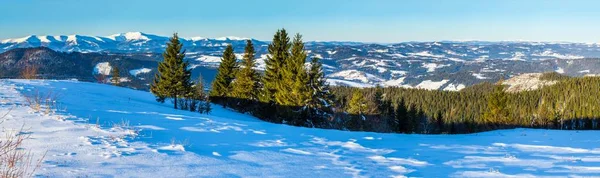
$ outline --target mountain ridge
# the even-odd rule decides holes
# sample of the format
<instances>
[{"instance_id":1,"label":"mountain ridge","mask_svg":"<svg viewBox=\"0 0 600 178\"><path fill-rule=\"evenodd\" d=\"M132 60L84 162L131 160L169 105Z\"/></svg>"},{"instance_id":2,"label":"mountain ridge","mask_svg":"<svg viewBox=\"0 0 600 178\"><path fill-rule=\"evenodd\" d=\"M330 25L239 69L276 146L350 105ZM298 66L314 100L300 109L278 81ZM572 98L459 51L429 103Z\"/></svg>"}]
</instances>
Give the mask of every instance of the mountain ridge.
<instances>
[{"instance_id":1,"label":"mountain ridge","mask_svg":"<svg viewBox=\"0 0 600 178\"><path fill-rule=\"evenodd\" d=\"M305 47L309 58L316 57L322 59L325 74L333 85L345 85L365 87L374 85L435 89L458 90L467 86L483 82L495 82L502 79L525 73L540 73L553 71L572 76L580 76L600 73L600 50L599 44L545 42L484 42L478 41L456 42L406 42L383 45L379 44L356 42L337 42L307 41ZM106 37L74 35L66 36L33 36L4 40L0 45L0 53L17 48L46 47L55 51L88 53L97 52L109 54L153 56L153 60L158 60L169 38L140 32L128 32L111 35ZM201 37L181 38L191 68L201 67L207 70L213 70L219 65L221 56L225 46L232 44L237 57L241 58L247 38L231 37L213 39ZM268 53L267 48L269 42L249 38L255 43L257 68L262 70Z\"/></svg>"}]
</instances>

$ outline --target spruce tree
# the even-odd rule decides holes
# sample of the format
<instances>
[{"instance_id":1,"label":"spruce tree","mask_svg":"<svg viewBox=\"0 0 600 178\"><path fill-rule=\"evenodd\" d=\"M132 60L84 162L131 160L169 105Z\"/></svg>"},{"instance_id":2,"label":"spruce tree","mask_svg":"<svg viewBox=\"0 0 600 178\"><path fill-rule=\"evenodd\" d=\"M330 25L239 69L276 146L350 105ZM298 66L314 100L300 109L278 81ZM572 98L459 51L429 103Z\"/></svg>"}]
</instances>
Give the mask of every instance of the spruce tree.
<instances>
[{"instance_id":1,"label":"spruce tree","mask_svg":"<svg viewBox=\"0 0 600 178\"><path fill-rule=\"evenodd\" d=\"M119 67L113 66L111 70L111 74L112 76L111 81L113 85L118 86L120 85L120 74L119 74L120 72L118 68Z\"/></svg>"},{"instance_id":2,"label":"spruce tree","mask_svg":"<svg viewBox=\"0 0 600 178\"><path fill-rule=\"evenodd\" d=\"M310 93L308 86L309 80L308 75L304 66L307 55L304 49L304 45L300 34L296 34L293 40L291 49L291 53L289 58L285 59L283 68L281 70L282 80L278 84L276 88L275 99L277 104L288 106L304 106L308 100Z\"/></svg>"},{"instance_id":3,"label":"spruce tree","mask_svg":"<svg viewBox=\"0 0 600 178\"><path fill-rule=\"evenodd\" d=\"M290 55L289 48L290 50L290 40L287 33L285 29L282 29L277 31L268 47L268 53L267 58L265 61L265 73L262 80L263 87L259 96L259 100L264 103L272 103L275 101L274 96L278 92L277 87L281 86L282 80L282 70L285 66L285 62Z\"/></svg>"},{"instance_id":4,"label":"spruce tree","mask_svg":"<svg viewBox=\"0 0 600 178\"><path fill-rule=\"evenodd\" d=\"M213 101L223 104L224 106L228 104L224 102L224 98L229 97L232 89L231 85L233 80L235 79L236 72L237 68L237 61L231 44L229 44L224 51L221 62L219 66L218 71L215 78L212 83L210 94Z\"/></svg>"},{"instance_id":5,"label":"spruce tree","mask_svg":"<svg viewBox=\"0 0 600 178\"><path fill-rule=\"evenodd\" d=\"M505 122L508 118L508 112L506 107L507 103L507 99L506 95L504 91L504 86L499 84L494 87L494 88L493 92L488 95L487 111L484 113L485 123L486 124L490 125L491 124L492 126L496 124L509 124Z\"/></svg>"},{"instance_id":6,"label":"spruce tree","mask_svg":"<svg viewBox=\"0 0 600 178\"><path fill-rule=\"evenodd\" d=\"M408 119L408 112L407 107L403 99L400 99L398 103L394 112L394 116L396 127L397 128L396 132L407 133L409 132L409 128L410 128Z\"/></svg>"},{"instance_id":7,"label":"spruce tree","mask_svg":"<svg viewBox=\"0 0 600 178\"><path fill-rule=\"evenodd\" d=\"M362 92L360 89L355 89L352 94L351 98L348 104L348 109L347 111L349 115L350 113L350 119L347 128L353 130L364 130L365 125L366 121L365 110L368 109L367 106L367 101Z\"/></svg>"},{"instance_id":8,"label":"spruce tree","mask_svg":"<svg viewBox=\"0 0 600 178\"><path fill-rule=\"evenodd\" d=\"M310 69L308 73L309 82L308 87L310 95L308 99L309 116L312 120L313 126L317 124L322 124L332 113L333 95L329 92L329 87L326 83L322 69L322 65L319 58L312 58L310 65Z\"/></svg>"},{"instance_id":9,"label":"spruce tree","mask_svg":"<svg viewBox=\"0 0 600 178\"><path fill-rule=\"evenodd\" d=\"M164 53L163 54L163 61L158 63L158 71L155 76L152 84L150 90L156 97L157 101L163 102L167 99L173 99L174 107L176 110L178 107L178 99L182 99L187 96L188 96L191 91L191 84L190 80L191 76L191 70L188 69L188 62L184 61L185 55L185 50L182 49L183 46L179 40L177 33L175 33L168 43Z\"/></svg>"},{"instance_id":10,"label":"spruce tree","mask_svg":"<svg viewBox=\"0 0 600 178\"><path fill-rule=\"evenodd\" d=\"M357 89L353 92L350 102L349 100L349 104L348 113L355 115L359 115L363 120L365 119L363 115L367 109L367 102L362 92L358 89Z\"/></svg>"},{"instance_id":11,"label":"spruce tree","mask_svg":"<svg viewBox=\"0 0 600 178\"><path fill-rule=\"evenodd\" d=\"M255 52L254 47L251 40L247 40L247 42L242 62L242 67L236 75L235 80L232 85L231 96L238 99L242 100L251 101L257 100L257 96L259 91L259 76L258 72L254 69L255 65L255 58L254 60Z\"/></svg>"}]
</instances>

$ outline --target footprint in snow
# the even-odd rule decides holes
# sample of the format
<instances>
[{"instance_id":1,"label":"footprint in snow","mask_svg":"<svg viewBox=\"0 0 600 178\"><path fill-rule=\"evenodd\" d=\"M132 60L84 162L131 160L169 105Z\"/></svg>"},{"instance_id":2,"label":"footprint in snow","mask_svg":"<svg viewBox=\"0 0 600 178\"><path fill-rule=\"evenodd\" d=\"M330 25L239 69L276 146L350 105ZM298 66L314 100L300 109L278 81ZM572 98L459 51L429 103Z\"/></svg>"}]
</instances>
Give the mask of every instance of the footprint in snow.
<instances>
[{"instance_id":1,"label":"footprint in snow","mask_svg":"<svg viewBox=\"0 0 600 178\"><path fill-rule=\"evenodd\" d=\"M70 152L68 153L56 154L52 156L58 157L59 156L73 156L78 154L76 153Z\"/></svg>"}]
</instances>

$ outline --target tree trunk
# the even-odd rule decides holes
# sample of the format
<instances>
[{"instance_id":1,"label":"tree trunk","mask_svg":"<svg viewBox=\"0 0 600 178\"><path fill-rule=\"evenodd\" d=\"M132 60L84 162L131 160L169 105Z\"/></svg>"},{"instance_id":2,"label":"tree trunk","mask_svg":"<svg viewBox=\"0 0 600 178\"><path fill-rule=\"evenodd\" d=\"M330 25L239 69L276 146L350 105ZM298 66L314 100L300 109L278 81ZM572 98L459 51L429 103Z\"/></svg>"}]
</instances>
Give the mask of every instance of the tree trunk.
<instances>
[{"instance_id":1,"label":"tree trunk","mask_svg":"<svg viewBox=\"0 0 600 178\"><path fill-rule=\"evenodd\" d=\"M177 105L178 103L178 98L176 95L174 98L174 109L178 109Z\"/></svg>"}]
</instances>

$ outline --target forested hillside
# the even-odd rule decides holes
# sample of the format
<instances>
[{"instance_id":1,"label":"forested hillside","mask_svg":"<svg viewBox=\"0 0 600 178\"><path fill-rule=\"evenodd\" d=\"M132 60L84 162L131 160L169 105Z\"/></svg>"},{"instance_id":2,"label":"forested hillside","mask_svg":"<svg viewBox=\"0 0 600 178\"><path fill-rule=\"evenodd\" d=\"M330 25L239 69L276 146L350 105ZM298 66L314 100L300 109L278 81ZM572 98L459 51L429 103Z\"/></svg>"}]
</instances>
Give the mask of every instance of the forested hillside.
<instances>
[{"instance_id":1,"label":"forested hillside","mask_svg":"<svg viewBox=\"0 0 600 178\"><path fill-rule=\"evenodd\" d=\"M365 119L362 127L355 127L348 125L351 130L364 130L387 131L409 133L467 133L498 129L521 127L577 130L586 129L596 129L600 128L598 120L600 116L600 77L589 77L569 78L550 73L542 76L546 78L561 79L556 84L536 90L513 92L504 92L505 86L486 83L476 85L457 92L445 91L436 91L417 89L408 89L392 87L386 88L369 88L361 89L346 87L336 87L332 89L340 109L350 112L356 103L351 102L356 94L352 94L359 92L366 96L363 102L368 106L364 113ZM342 114L343 118L352 119L352 117Z\"/></svg>"}]
</instances>

